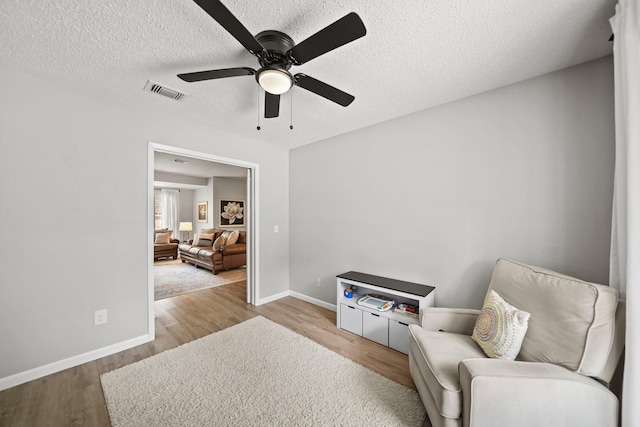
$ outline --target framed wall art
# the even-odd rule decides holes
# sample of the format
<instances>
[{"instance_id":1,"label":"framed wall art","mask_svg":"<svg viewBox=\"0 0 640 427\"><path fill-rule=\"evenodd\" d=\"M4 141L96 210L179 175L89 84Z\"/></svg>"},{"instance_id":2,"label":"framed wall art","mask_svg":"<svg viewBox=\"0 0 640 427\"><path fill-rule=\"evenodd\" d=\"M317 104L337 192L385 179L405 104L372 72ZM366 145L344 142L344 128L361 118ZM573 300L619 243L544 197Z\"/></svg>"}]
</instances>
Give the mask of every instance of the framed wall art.
<instances>
[{"instance_id":1,"label":"framed wall art","mask_svg":"<svg viewBox=\"0 0 640 427\"><path fill-rule=\"evenodd\" d=\"M219 227L245 227L245 214L244 210L245 204L245 200L236 200L220 199L220 210Z\"/></svg>"},{"instance_id":2,"label":"framed wall art","mask_svg":"<svg viewBox=\"0 0 640 427\"><path fill-rule=\"evenodd\" d=\"M202 202L198 202L197 205L197 221L200 222L204 222L204 223L208 222L208 204L207 200Z\"/></svg>"}]
</instances>

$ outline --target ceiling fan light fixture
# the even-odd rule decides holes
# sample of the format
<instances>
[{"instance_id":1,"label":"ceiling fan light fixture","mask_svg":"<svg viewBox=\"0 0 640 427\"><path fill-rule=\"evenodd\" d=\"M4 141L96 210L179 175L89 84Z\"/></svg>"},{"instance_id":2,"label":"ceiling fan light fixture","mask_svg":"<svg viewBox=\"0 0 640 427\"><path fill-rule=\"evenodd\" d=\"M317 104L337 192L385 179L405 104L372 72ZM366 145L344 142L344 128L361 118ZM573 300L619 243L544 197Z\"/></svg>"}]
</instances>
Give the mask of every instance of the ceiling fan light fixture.
<instances>
[{"instance_id":1,"label":"ceiling fan light fixture","mask_svg":"<svg viewBox=\"0 0 640 427\"><path fill-rule=\"evenodd\" d=\"M284 70L272 68L268 68L259 71L257 78L259 84L265 91L275 95L279 95L285 93L292 87L293 79L290 73Z\"/></svg>"}]
</instances>

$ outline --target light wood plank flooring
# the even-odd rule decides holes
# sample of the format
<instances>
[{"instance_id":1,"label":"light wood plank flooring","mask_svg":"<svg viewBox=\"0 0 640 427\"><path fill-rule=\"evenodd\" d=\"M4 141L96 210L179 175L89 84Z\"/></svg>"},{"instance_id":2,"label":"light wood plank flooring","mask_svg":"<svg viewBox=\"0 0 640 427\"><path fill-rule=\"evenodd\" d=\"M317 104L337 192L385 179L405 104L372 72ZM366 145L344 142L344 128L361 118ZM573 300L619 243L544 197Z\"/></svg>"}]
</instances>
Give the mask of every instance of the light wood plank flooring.
<instances>
[{"instance_id":1,"label":"light wood plank flooring","mask_svg":"<svg viewBox=\"0 0 640 427\"><path fill-rule=\"evenodd\" d=\"M407 356L335 327L335 312L289 297L257 307L246 304L246 281L231 284L162 300L155 302L156 326L156 339L152 342L0 392L0 426L65 426L72 425L95 426L110 426L109 419L99 378L101 374L161 352L239 323L256 316L261 315L317 342L392 380L414 389L414 385L409 373ZM251 351L251 344L247 343L247 351Z\"/></svg>"}]
</instances>

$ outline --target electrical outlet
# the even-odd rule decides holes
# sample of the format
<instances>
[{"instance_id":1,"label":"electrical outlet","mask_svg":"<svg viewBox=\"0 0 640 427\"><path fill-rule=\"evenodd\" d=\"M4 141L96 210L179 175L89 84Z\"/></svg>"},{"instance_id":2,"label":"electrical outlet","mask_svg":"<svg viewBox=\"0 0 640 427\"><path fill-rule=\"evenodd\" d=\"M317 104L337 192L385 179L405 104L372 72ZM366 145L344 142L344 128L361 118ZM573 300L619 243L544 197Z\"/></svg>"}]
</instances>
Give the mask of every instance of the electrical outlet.
<instances>
[{"instance_id":1,"label":"electrical outlet","mask_svg":"<svg viewBox=\"0 0 640 427\"><path fill-rule=\"evenodd\" d=\"M104 310L98 310L94 312L94 325L97 326L102 324L106 324L108 321L108 314L107 309L102 309Z\"/></svg>"},{"instance_id":2,"label":"electrical outlet","mask_svg":"<svg viewBox=\"0 0 640 427\"><path fill-rule=\"evenodd\" d=\"M321 280L322 279L318 278L316 280L316 285L317 287L321 287Z\"/></svg>"},{"instance_id":3,"label":"electrical outlet","mask_svg":"<svg viewBox=\"0 0 640 427\"><path fill-rule=\"evenodd\" d=\"M279 227L278 225L274 225L274 233L278 233L279 231Z\"/></svg>"}]
</instances>

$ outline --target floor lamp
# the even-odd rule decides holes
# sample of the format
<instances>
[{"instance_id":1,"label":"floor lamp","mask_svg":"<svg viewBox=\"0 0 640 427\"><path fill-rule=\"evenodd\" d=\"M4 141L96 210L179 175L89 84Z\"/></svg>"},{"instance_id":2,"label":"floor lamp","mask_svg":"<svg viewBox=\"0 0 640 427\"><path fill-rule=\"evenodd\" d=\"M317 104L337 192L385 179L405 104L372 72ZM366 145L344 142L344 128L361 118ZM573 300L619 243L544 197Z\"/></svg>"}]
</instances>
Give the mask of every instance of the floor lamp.
<instances>
[{"instance_id":1,"label":"floor lamp","mask_svg":"<svg viewBox=\"0 0 640 427\"><path fill-rule=\"evenodd\" d=\"M192 222L180 222L179 225L179 230L181 234L182 239L184 236L183 232L187 232L187 239L184 239L181 241L186 242L189 238L189 232L192 231Z\"/></svg>"}]
</instances>

